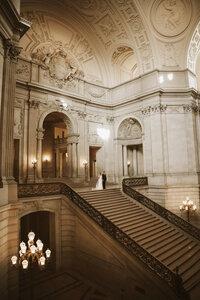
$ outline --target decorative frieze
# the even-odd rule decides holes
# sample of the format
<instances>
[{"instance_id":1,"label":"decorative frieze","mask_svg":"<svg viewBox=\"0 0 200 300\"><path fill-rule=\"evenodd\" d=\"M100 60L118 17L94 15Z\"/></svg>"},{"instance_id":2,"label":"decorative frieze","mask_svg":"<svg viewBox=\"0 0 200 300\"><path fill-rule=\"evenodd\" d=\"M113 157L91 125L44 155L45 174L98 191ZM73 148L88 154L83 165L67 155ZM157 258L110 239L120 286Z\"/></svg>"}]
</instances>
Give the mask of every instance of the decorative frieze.
<instances>
[{"instance_id":1,"label":"decorative frieze","mask_svg":"<svg viewBox=\"0 0 200 300\"><path fill-rule=\"evenodd\" d=\"M188 105L183 105L183 109L185 113L189 113L192 112L196 113L200 111L200 109L198 105L194 104L186 104Z\"/></svg>"},{"instance_id":2,"label":"decorative frieze","mask_svg":"<svg viewBox=\"0 0 200 300\"><path fill-rule=\"evenodd\" d=\"M143 115L149 115L157 113L165 113L167 109L167 105L159 104L158 105L145 107L146 108L142 108L142 111L141 109Z\"/></svg>"}]
</instances>

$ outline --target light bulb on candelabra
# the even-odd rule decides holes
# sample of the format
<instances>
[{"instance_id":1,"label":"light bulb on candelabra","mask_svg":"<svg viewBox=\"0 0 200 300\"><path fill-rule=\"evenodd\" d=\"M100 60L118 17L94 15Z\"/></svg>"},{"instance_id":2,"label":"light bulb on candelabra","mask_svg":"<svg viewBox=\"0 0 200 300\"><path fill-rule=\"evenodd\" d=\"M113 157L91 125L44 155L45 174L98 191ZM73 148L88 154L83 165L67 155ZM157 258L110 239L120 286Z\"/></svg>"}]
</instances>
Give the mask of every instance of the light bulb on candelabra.
<instances>
[{"instance_id":1,"label":"light bulb on candelabra","mask_svg":"<svg viewBox=\"0 0 200 300\"><path fill-rule=\"evenodd\" d=\"M31 231L30 233L29 231L28 237L30 241L33 241L35 237L35 233Z\"/></svg>"},{"instance_id":2,"label":"light bulb on candelabra","mask_svg":"<svg viewBox=\"0 0 200 300\"><path fill-rule=\"evenodd\" d=\"M20 244L21 252L24 254L25 253L27 248L26 244L22 241Z\"/></svg>"},{"instance_id":3,"label":"light bulb on candelabra","mask_svg":"<svg viewBox=\"0 0 200 300\"><path fill-rule=\"evenodd\" d=\"M16 265L17 261L17 256L12 256L11 260L13 265Z\"/></svg>"},{"instance_id":4,"label":"light bulb on candelabra","mask_svg":"<svg viewBox=\"0 0 200 300\"><path fill-rule=\"evenodd\" d=\"M45 257L43 255L41 258L40 256L40 261L41 265L45 265Z\"/></svg>"},{"instance_id":5,"label":"light bulb on candelabra","mask_svg":"<svg viewBox=\"0 0 200 300\"><path fill-rule=\"evenodd\" d=\"M28 261L27 260L23 260L22 263L22 265L23 269L27 269L28 267Z\"/></svg>"},{"instance_id":6,"label":"light bulb on candelabra","mask_svg":"<svg viewBox=\"0 0 200 300\"><path fill-rule=\"evenodd\" d=\"M48 249L44 252L46 253L46 257L49 258L51 254L51 253L50 249Z\"/></svg>"}]
</instances>

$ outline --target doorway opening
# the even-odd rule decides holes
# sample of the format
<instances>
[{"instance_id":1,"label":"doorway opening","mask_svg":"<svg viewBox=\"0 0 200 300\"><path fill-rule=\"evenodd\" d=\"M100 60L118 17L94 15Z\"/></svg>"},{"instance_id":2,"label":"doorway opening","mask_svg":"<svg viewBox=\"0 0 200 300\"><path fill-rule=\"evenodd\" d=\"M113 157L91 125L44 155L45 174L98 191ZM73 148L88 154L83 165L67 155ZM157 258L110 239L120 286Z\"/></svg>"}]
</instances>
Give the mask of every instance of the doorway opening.
<instances>
[{"instance_id":1,"label":"doorway opening","mask_svg":"<svg viewBox=\"0 0 200 300\"><path fill-rule=\"evenodd\" d=\"M101 150L101 147L91 146L89 148L89 157L90 173L90 178L94 177L94 178L98 177L98 162L99 164L98 156L98 152L100 148Z\"/></svg>"},{"instance_id":2,"label":"doorway opening","mask_svg":"<svg viewBox=\"0 0 200 300\"><path fill-rule=\"evenodd\" d=\"M13 173L15 181L19 183L19 141L21 140L17 139L14 139L14 157L13 162L14 160L13 167Z\"/></svg>"},{"instance_id":3,"label":"doorway opening","mask_svg":"<svg viewBox=\"0 0 200 300\"><path fill-rule=\"evenodd\" d=\"M47 211L37 211L39 212L34 212L29 214L22 217L20 221L21 221L20 242L23 241L27 244L28 240L28 234L31 230L35 233L35 237L34 241L36 242L38 238L39 239L43 242L44 246L43 248L43 252L45 252L48 247L51 251L51 259L49 264L48 265L48 269L54 270L55 268L56 257L55 248L55 214Z\"/></svg>"}]
</instances>

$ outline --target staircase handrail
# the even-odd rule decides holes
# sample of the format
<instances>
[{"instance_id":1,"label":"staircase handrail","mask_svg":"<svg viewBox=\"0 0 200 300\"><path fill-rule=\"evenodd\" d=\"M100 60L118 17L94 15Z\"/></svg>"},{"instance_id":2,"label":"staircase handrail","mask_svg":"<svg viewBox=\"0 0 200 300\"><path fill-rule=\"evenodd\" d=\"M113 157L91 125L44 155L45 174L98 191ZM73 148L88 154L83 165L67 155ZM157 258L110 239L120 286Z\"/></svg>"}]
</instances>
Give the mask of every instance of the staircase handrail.
<instances>
[{"instance_id":1,"label":"staircase handrail","mask_svg":"<svg viewBox=\"0 0 200 300\"><path fill-rule=\"evenodd\" d=\"M35 184L18 184L18 197L20 198L42 196L56 195L60 194L64 195L69 199L94 221L108 234L120 244L124 248L132 255L135 256L146 265L148 266L150 270L157 274L160 278L166 282L181 299L188 300L189 296L183 287L182 282L182 278L176 273L175 273L169 269L138 244L125 233L115 225L76 192L70 187L63 183L39 183Z\"/></svg>"},{"instance_id":2,"label":"staircase handrail","mask_svg":"<svg viewBox=\"0 0 200 300\"><path fill-rule=\"evenodd\" d=\"M196 227L162 206L152 200L134 189L133 187L136 186L143 186L142 182L144 182L144 186L148 184L148 179L144 177L138 177L134 178L124 178L122 184L122 191L133 199L139 202L165 219L187 233L192 236L198 240L200 240L200 230Z\"/></svg>"}]
</instances>

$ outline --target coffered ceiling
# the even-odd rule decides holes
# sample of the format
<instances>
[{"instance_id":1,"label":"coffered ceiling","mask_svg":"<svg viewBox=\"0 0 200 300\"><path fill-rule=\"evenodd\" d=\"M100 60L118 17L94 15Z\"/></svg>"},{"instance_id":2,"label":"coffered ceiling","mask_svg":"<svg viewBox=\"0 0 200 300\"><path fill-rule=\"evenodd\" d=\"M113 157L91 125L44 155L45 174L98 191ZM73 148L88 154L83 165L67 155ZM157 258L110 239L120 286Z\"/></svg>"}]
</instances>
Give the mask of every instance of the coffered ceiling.
<instances>
[{"instance_id":1,"label":"coffered ceiling","mask_svg":"<svg viewBox=\"0 0 200 300\"><path fill-rule=\"evenodd\" d=\"M197 12L194 16L194 8L200 8L200 1L194 0L178 0L174 1L168 0L67 0L33 0L22 0L21 5L21 15L26 19L32 22L32 27L22 39L21 44L23 48L22 56L28 59L35 60L43 63L45 67L49 61L56 54L60 61L67 56L69 61L70 69L73 65L74 74L78 69L82 77L87 81L108 86L112 86L131 79L137 76L150 71L155 68L174 68L178 69L182 68L186 60L187 51L181 51L183 43L191 41L186 36L194 30L199 17ZM192 13L194 17L191 21Z\"/></svg>"}]
</instances>

